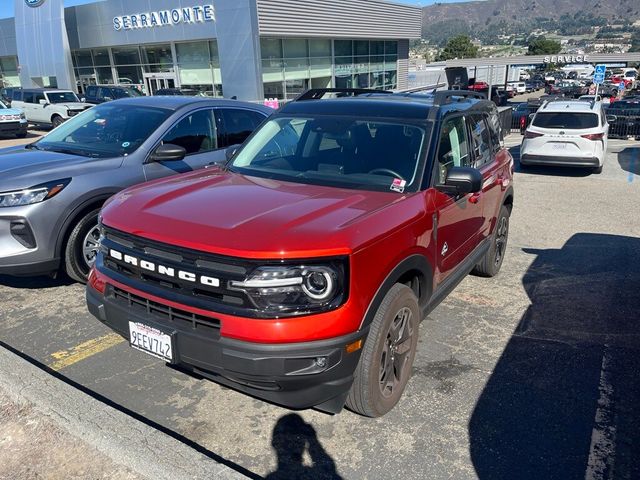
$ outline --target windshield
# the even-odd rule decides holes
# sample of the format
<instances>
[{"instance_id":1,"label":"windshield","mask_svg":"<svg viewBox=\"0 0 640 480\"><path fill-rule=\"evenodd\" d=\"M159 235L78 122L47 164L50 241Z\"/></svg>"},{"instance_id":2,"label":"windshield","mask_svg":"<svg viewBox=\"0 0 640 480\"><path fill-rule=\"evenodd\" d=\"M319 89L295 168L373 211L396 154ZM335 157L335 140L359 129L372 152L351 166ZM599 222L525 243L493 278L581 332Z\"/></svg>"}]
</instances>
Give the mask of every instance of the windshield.
<instances>
[{"instance_id":1,"label":"windshield","mask_svg":"<svg viewBox=\"0 0 640 480\"><path fill-rule=\"evenodd\" d=\"M48 101L53 104L60 103L79 102L78 97L72 92L47 92Z\"/></svg>"},{"instance_id":2,"label":"windshield","mask_svg":"<svg viewBox=\"0 0 640 480\"><path fill-rule=\"evenodd\" d=\"M315 118L287 117L272 118L257 131L237 154L230 166L230 170L249 175L312 184L371 190L402 192L419 187L418 168L426 126L392 121L354 117L342 117L324 116Z\"/></svg>"},{"instance_id":3,"label":"windshield","mask_svg":"<svg viewBox=\"0 0 640 480\"><path fill-rule=\"evenodd\" d=\"M544 128L582 129L594 128L598 126L598 115L594 113L559 112L558 112L543 112L536 115L533 121L533 126Z\"/></svg>"},{"instance_id":4,"label":"windshield","mask_svg":"<svg viewBox=\"0 0 640 480\"><path fill-rule=\"evenodd\" d=\"M172 114L172 110L148 107L107 103L89 109L77 116L72 118L34 144L35 148L101 158L115 157L131 154Z\"/></svg>"},{"instance_id":5,"label":"windshield","mask_svg":"<svg viewBox=\"0 0 640 480\"><path fill-rule=\"evenodd\" d=\"M115 96L116 98L139 97L144 95L140 92L140 91L135 88L131 87L125 87L127 88L115 89Z\"/></svg>"}]
</instances>

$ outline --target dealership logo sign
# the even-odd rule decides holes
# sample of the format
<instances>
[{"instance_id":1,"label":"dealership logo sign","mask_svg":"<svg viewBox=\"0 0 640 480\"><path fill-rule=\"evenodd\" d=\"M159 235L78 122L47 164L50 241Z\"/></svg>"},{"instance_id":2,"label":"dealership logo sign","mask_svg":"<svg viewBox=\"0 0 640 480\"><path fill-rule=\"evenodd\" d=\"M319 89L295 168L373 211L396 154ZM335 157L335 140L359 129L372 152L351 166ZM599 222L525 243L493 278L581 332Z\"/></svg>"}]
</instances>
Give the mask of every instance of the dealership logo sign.
<instances>
[{"instance_id":1,"label":"dealership logo sign","mask_svg":"<svg viewBox=\"0 0 640 480\"><path fill-rule=\"evenodd\" d=\"M41 6L44 2L46 0L25 0L26 5L33 8Z\"/></svg>"},{"instance_id":2,"label":"dealership logo sign","mask_svg":"<svg viewBox=\"0 0 640 480\"><path fill-rule=\"evenodd\" d=\"M190 24L210 22L215 22L215 13L213 5L199 5L199 6L175 8L170 10L155 11L119 16L113 18L113 26L116 31L158 27L183 24Z\"/></svg>"}]
</instances>

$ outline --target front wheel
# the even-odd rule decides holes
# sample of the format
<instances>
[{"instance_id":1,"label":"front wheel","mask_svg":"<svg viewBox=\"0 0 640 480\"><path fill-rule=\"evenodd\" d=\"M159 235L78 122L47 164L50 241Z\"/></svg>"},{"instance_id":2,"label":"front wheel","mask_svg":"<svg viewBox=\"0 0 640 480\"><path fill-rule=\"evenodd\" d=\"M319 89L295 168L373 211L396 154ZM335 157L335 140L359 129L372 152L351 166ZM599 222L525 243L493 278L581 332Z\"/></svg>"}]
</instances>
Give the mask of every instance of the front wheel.
<instances>
[{"instance_id":1,"label":"front wheel","mask_svg":"<svg viewBox=\"0 0 640 480\"><path fill-rule=\"evenodd\" d=\"M55 115L52 119L52 124L53 128L56 128L61 125L65 121L59 115Z\"/></svg>"},{"instance_id":2,"label":"front wheel","mask_svg":"<svg viewBox=\"0 0 640 480\"><path fill-rule=\"evenodd\" d=\"M492 277L498 274L502 265L506 251L509 229L509 219L510 213L509 209L506 205L502 205L498 216L496 226L492 235L490 248L482 259L475 267L472 273L485 277Z\"/></svg>"},{"instance_id":3,"label":"front wheel","mask_svg":"<svg viewBox=\"0 0 640 480\"><path fill-rule=\"evenodd\" d=\"M398 402L410 378L417 347L420 318L420 311L417 298L410 288L402 284L395 284L386 294L371 324L370 331L354 376L354 381L345 405L354 412L370 417L379 417L390 411Z\"/></svg>"},{"instance_id":4,"label":"front wheel","mask_svg":"<svg viewBox=\"0 0 640 480\"><path fill-rule=\"evenodd\" d=\"M95 261L99 246L99 240L100 234L98 224L98 216L100 209L98 208L87 213L77 222L70 235L65 248L65 270L69 277L81 283L86 283L89 272Z\"/></svg>"}]
</instances>

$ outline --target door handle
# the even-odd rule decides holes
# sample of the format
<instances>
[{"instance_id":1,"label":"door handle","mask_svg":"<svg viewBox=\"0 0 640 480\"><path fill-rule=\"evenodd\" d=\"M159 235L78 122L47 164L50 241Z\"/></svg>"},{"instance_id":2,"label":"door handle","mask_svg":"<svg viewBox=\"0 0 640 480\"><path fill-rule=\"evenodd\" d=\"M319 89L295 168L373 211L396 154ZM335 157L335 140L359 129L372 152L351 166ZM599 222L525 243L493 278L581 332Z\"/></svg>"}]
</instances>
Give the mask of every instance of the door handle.
<instances>
[{"instance_id":1,"label":"door handle","mask_svg":"<svg viewBox=\"0 0 640 480\"><path fill-rule=\"evenodd\" d=\"M482 194L481 192L479 192L472 194L469 198L469 203L475 204L479 204L478 203L481 198Z\"/></svg>"}]
</instances>

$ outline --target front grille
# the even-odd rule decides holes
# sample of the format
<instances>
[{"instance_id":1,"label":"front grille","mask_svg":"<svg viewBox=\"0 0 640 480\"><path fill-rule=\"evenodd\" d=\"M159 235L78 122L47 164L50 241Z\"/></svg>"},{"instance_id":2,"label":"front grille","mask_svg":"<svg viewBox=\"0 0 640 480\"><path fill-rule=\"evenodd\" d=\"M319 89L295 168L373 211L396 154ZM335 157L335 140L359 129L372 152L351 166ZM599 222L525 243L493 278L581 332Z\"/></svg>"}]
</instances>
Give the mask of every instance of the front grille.
<instances>
[{"instance_id":1,"label":"front grille","mask_svg":"<svg viewBox=\"0 0 640 480\"><path fill-rule=\"evenodd\" d=\"M250 260L215 255L165 244L125 233L108 227L104 227L101 251L97 263L97 268L113 278L138 290L173 301L205 310L218 311L223 313L252 315L255 306L245 292L229 289L230 281L241 281L258 265ZM181 272L193 276L191 280L179 277ZM112 255L113 249L123 258L117 258ZM135 258L137 264L132 264L131 258ZM154 269L148 269L149 265L153 265ZM205 277L209 282L204 282Z\"/></svg>"},{"instance_id":2,"label":"front grille","mask_svg":"<svg viewBox=\"0 0 640 480\"><path fill-rule=\"evenodd\" d=\"M113 286L111 286L111 296L116 302L126 306L135 311L140 311L175 325L180 325L184 328L189 327L196 330L214 332L214 338L219 338L221 322L217 319L174 308L142 297Z\"/></svg>"}]
</instances>

